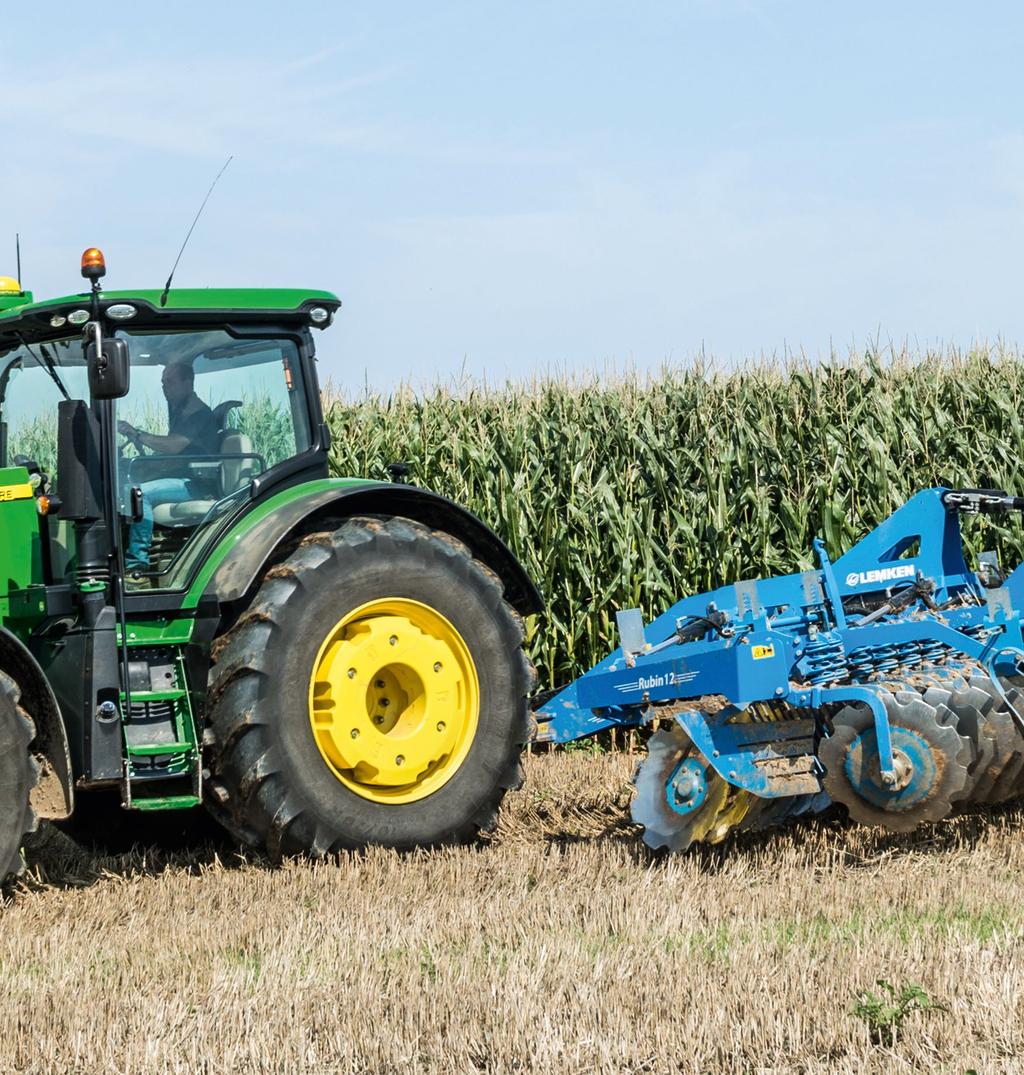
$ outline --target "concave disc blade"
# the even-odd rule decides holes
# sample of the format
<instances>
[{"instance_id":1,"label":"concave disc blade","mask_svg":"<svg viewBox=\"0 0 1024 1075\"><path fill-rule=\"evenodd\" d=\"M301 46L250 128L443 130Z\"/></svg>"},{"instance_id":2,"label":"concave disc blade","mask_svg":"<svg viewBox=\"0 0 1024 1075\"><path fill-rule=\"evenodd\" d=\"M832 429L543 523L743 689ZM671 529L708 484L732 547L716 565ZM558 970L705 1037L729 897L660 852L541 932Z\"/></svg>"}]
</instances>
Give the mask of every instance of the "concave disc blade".
<instances>
[{"instance_id":1,"label":"concave disc blade","mask_svg":"<svg viewBox=\"0 0 1024 1075\"><path fill-rule=\"evenodd\" d=\"M844 803L855 822L909 833L922 822L943 819L951 810L953 801L966 785L968 765L974 753L970 742L957 731L948 715L943 723L936 710L917 691L877 691L888 715L894 753L907 779L893 789L881 781L873 714L867 705L848 705L833 718L833 734L821 742L818 755L826 770L823 786L833 800Z\"/></svg>"}]
</instances>

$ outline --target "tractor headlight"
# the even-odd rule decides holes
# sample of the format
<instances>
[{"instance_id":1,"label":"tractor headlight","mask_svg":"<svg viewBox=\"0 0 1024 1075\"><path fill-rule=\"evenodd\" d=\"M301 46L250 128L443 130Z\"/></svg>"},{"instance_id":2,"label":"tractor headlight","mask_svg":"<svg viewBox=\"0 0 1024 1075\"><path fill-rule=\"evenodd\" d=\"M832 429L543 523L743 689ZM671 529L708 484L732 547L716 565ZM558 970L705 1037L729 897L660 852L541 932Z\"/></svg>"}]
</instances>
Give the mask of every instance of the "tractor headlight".
<instances>
[{"instance_id":1,"label":"tractor headlight","mask_svg":"<svg viewBox=\"0 0 1024 1075\"><path fill-rule=\"evenodd\" d=\"M107 316L118 321L125 321L135 316L137 312L137 308L130 304L126 304L122 303L109 306L106 311Z\"/></svg>"},{"instance_id":2,"label":"tractor headlight","mask_svg":"<svg viewBox=\"0 0 1024 1075\"><path fill-rule=\"evenodd\" d=\"M89 312L86 310L75 310L67 315L67 322L76 326L85 324L89 319Z\"/></svg>"},{"instance_id":3,"label":"tractor headlight","mask_svg":"<svg viewBox=\"0 0 1024 1075\"><path fill-rule=\"evenodd\" d=\"M327 309L318 306L312 308L309 312L310 320L315 324L322 325L328 321L330 315Z\"/></svg>"},{"instance_id":4,"label":"tractor headlight","mask_svg":"<svg viewBox=\"0 0 1024 1075\"><path fill-rule=\"evenodd\" d=\"M49 323L52 328L61 328L66 324L67 318L63 315L57 314L52 316Z\"/></svg>"}]
</instances>

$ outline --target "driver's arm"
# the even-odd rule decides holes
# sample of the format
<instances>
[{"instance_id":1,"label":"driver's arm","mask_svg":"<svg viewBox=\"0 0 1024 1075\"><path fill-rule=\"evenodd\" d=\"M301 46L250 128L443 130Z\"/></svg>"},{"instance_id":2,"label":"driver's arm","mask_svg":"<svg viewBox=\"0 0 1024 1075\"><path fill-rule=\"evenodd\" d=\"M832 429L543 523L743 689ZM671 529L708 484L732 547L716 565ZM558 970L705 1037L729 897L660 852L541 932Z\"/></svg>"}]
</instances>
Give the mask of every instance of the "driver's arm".
<instances>
[{"instance_id":1,"label":"driver's arm","mask_svg":"<svg viewBox=\"0 0 1024 1075\"><path fill-rule=\"evenodd\" d=\"M120 433L134 441L137 445L141 445L156 453L163 454L180 454L189 446L189 439L179 434L158 435L146 432L138 429L126 421L118 421L118 428Z\"/></svg>"}]
</instances>

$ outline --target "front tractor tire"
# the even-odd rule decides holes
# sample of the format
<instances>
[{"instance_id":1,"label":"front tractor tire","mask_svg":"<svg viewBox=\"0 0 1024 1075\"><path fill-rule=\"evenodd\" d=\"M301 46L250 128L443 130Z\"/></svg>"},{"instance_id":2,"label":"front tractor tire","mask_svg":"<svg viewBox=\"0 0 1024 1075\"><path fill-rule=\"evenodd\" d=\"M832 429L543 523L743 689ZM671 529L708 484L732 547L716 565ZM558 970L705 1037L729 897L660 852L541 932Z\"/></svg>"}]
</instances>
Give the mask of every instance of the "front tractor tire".
<instances>
[{"instance_id":1,"label":"front tractor tire","mask_svg":"<svg viewBox=\"0 0 1024 1075\"><path fill-rule=\"evenodd\" d=\"M534 670L524 651L520 617L504 600L500 580L453 537L404 518L353 517L335 531L311 534L290 556L267 573L252 605L214 647L206 742L212 810L237 838L276 857L299 853L319 855L376 844L404 850L467 842L493 827L504 793L522 784L521 755L532 730L527 698L534 683Z\"/></svg>"},{"instance_id":2,"label":"front tractor tire","mask_svg":"<svg viewBox=\"0 0 1024 1075\"><path fill-rule=\"evenodd\" d=\"M37 820L29 797L39 780L39 767L28 748L34 737L33 721L19 703L20 694L15 681L0 671L0 882L21 872L23 867L21 848L25 836L36 829Z\"/></svg>"}]
</instances>

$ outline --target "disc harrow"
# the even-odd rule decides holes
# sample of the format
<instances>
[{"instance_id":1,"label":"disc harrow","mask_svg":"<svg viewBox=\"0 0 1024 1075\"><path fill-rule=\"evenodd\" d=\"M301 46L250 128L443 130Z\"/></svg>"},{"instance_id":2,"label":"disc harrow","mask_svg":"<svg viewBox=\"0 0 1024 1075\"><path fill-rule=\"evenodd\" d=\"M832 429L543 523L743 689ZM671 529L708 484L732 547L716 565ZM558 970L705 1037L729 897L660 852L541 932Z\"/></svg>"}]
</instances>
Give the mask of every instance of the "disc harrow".
<instances>
[{"instance_id":1,"label":"disc harrow","mask_svg":"<svg viewBox=\"0 0 1024 1075\"><path fill-rule=\"evenodd\" d=\"M972 680L972 688L979 699L984 696L985 723L994 736L995 749L984 781L980 782L974 799L978 802L994 804L1009 800L1024 792L1024 736L1021 725L1022 693L1004 681L994 683L989 679L978 676Z\"/></svg>"},{"instance_id":2,"label":"disc harrow","mask_svg":"<svg viewBox=\"0 0 1024 1075\"><path fill-rule=\"evenodd\" d=\"M666 848L672 851L682 851L699 841L714 843L721 827L721 817L737 796L734 789L707 764L682 730L677 726L669 729L656 731L648 741L648 754L635 779L636 793L632 805L633 820L644 827L644 840L654 849Z\"/></svg>"},{"instance_id":3,"label":"disc harrow","mask_svg":"<svg viewBox=\"0 0 1024 1075\"><path fill-rule=\"evenodd\" d=\"M974 757L970 740L958 732L956 713L943 702L932 706L919 691L906 690L895 693L880 692L880 700L886 709L896 780L883 780L876 723L872 710L866 705L847 706L834 718L832 734L823 740L818 756L824 767L823 785L832 800L844 804L853 820L866 825L875 825L906 833L925 821L937 821L947 816L967 783L969 766Z\"/></svg>"},{"instance_id":4,"label":"disc harrow","mask_svg":"<svg viewBox=\"0 0 1024 1075\"><path fill-rule=\"evenodd\" d=\"M645 627L638 609L618 613L621 648L537 709L540 741L565 742L609 728L658 724L636 776L632 815L649 846L682 852L696 843L718 843L734 831L754 831L841 806L855 823L903 832L941 821L962 806L1003 802L1024 795L1024 568L1002 579L989 552L978 558L984 569L972 572L964 561L960 514L1024 509L1024 500L997 492L940 488L922 491L835 562L816 539L817 570L737 584L682 600Z\"/></svg>"}]
</instances>

